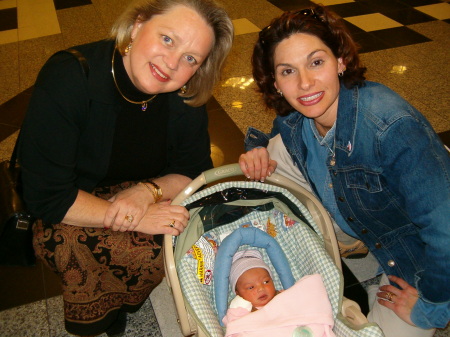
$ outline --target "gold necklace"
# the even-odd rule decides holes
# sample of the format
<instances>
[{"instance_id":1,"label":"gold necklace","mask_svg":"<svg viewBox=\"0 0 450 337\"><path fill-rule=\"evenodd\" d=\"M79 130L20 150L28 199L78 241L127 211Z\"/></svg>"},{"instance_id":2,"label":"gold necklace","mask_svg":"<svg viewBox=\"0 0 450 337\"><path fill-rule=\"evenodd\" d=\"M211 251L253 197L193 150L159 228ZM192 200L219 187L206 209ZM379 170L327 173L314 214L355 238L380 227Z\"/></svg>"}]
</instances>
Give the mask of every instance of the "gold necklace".
<instances>
[{"instance_id":1,"label":"gold necklace","mask_svg":"<svg viewBox=\"0 0 450 337\"><path fill-rule=\"evenodd\" d=\"M141 104L141 107L142 111L146 111L148 106L147 103L148 103L154 99L157 95L158 94L153 95L152 97L147 100L146 100L139 102L133 101L124 96L124 95L121 91L118 85L115 76L114 67L114 63L116 48L113 53L112 60L112 66L111 70L113 77L114 82L117 89L121 96L127 101L134 104Z\"/></svg>"}]
</instances>

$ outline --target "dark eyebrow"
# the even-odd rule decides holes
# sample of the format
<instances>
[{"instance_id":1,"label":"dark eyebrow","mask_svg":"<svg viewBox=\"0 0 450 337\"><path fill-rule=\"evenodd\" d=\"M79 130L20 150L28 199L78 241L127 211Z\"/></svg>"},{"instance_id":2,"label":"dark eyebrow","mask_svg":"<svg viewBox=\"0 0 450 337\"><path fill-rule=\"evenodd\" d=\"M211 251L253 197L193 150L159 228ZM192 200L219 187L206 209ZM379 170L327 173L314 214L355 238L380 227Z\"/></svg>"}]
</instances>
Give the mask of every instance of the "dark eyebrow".
<instances>
[{"instance_id":1,"label":"dark eyebrow","mask_svg":"<svg viewBox=\"0 0 450 337\"><path fill-rule=\"evenodd\" d=\"M307 59L310 60L316 53L321 52L321 51L326 52L324 49L317 49L313 51L307 55ZM275 68L277 68L281 66L293 67L292 66L292 65L288 63L280 63L275 66Z\"/></svg>"},{"instance_id":2,"label":"dark eyebrow","mask_svg":"<svg viewBox=\"0 0 450 337\"><path fill-rule=\"evenodd\" d=\"M318 49L313 51L309 54L308 53L307 59L311 59L315 54L321 51L326 52L326 51L322 49Z\"/></svg>"}]
</instances>

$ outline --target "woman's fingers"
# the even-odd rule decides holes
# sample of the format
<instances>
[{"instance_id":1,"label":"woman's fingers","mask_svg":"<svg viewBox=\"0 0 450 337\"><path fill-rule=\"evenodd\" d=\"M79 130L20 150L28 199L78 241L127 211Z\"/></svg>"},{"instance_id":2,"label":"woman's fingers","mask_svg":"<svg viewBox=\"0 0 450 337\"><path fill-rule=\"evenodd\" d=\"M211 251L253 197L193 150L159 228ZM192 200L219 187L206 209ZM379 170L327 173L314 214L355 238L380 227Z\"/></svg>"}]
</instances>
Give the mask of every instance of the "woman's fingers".
<instances>
[{"instance_id":1,"label":"woman's fingers","mask_svg":"<svg viewBox=\"0 0 450 337\"><path fill-rule=\"evenodd\" d=\"M187 212L188 211L184 212L183 211L179 212L180 209L185 210L187 210L185 208L180 206L175 207L179 207L178 211L177 209L172 210L170 211L174 211L169 215L168 214L169 219L170 219L168 224L166 226L171 227L169 228L174 228L182 232L186 226L187 228L189 217L189 213Z\"/></svg>"},{"instance_id":2,"label":"woman's fingers","mask_svg":"<svg viewBox=\"0 0 450 337\"><path fill-rule=\"evenodd\" d=\"M391 285L385 285L380 287L379 290L380 290L377 294L378 299L378 303L394 311L396 315L409 324L414 325L411 320L410 316L412 309L416 303L418 299L418 291L402 279L395 276L389 276L389 280L396 283L402 288L400 289Z\"/></svg>"},{"instance_id":3,"label":"woman's fingers","mask_svg":"<svg viewBox=\"0 0 450 337\"><path fill-rule=\"evenodd\" d=\"M272 174L274 170L273 165L268 152L266 148L255 148L239 157L239 163L240 167L244 174L248 179L254 180L258 180L264 182L265 178L271 174Z\"/></svg>"},{"instance_id":4,"label":"woman's fingers","mask_svg":"<svg viewBox=\"0 0 450 337\"><path fill-rule=\"evenodd\" d=\"M246 178L251 179L252 179L253 174L254 170L253 162L254 161L250 160L250 156L246 153L247 154L241 154L239 158L239 164L242 171Z\"/></svg>"},{"instance_id":5,"label":"woman's fingers","mask_svg":"<svg viewBox=\"0 0 450 337\"><path fill-rule=\"evenodd\" d=\"M103 226L104 224L104 228L110 228L115 231L130 231L134 229L139 222L143 215L143 211L142 208L134 207L131 205L126 205L119 203L112 203L106 211Z\"/></svg>"},{"instance_id":6,"label":"woman's fingers","mask_svg":"<svg viewBox=\"0 0 450 337\"><path fill-rule=\"evenodd\" d=\"M180 234L184 231L187 226L188 222L186 221L173 220L167 225L165 225L169 228L163 230L166 230L167 232L163 234L170 234L176 236Z\"/></svg>"},{"instance_id":7,"label":"woman's fingers","mask_svg":"<svg viewBox=\"0 0 450 337\"><path fill-rule=\"evenodd\" d=\"M390 281L391 281L399 285L402 289L407 291L412 294L418 296L418 292L416 288L415 288L410 285L404 280L403 279L393 275L389 275L388 277Z\"/></svg>"},{"instance_id":8,"label":"woman's fingers","mask_svg":"<svg viewBox=\"0 0 450 337\"><path fill-rule=\"evenodd\" d=\"M105 214L103 226L106 228L111 228L116 231L122 231L133 230L140 221L147 210L151 201L148 195L148 191L143 187L136 185L118 193L109 199L111 203Z\"/></svg>"},{"instance_id":9,"label":"woman's fingers","mask_svg":"<svg viewBox=\"0 0 450 337\"><path fill-rule=\"evenodd\" d=\"M184 207L176 205L170 205L167 203L158 203L150 206L147 212L134 230L149 234L165 234L178 235L184 231L188 224L189 217L189 213Z\"/></svg>"},{"instance_id":10,"label":"woman's fingers","mask_svg":"<svg viewBox=\"0 0 450 337\"><path fill-rule=\"evenodd\" d=\"M178 235L184 231L188 224L189 217L189 213L183 206L172 205L168 202L163 202L161 203L153 204L149 207L147 213L143 216L135 215L130 211L125 213L123 210L119 210L115 216L114 216L110 226L105 226L105 228L109 228L115 231L120 231L122 232L134 230L149 234L165 234ZM113 212L111 212L110 217Z\"/></svg>"},{"instance_id":11,"label":"woman's fingers","mask_svg":"<svg viewBox=\"0 0 450 337\"><path fill-rule=\"evenodd\" d=\"M277 167L277 162L275 160L271 160L271 158L269 161L268 176L271 176L275 171Z\"/></svg>"},{"instance_id":12,"label":"woman's fingers","mask_svg":"<svg viewBox=\"0 0 450 337\"><path fill-rule=\"evenodd\" d=\"M125 215L124 219L118 230L123 232L128 231L133 231L134 229L137 225L140 217L135 214L133 216L132 211L128 212L127 211L127 215Z\"/></svg>"}]
</instances>

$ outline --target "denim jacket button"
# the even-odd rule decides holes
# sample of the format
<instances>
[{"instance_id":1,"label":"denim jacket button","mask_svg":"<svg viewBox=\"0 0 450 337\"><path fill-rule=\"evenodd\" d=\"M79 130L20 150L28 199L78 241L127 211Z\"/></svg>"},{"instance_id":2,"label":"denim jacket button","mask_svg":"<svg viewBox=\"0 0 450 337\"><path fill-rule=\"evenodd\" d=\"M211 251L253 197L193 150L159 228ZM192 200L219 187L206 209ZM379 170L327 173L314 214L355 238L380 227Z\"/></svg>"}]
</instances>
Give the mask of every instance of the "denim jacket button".
<instances>
[{"instance_id":1,"label":"denim jacket button","mask_svg":"<svg viewBox=\"0 0 450 337\"><path fill-rule=\"evenodd\" d=\"M390 260L387 262L388 266L393 267L395 266L395 261L394 260Z\"/></svg>"},{"instance_id":2,"label":"denim jacket button","mask_svg":"<svg viewBox=\"0 0 450 337\"><path fill-rule=\"evenodd\" d=\"M355 221L354 220L352 217L348 217L347 220L351 222Z\"/></svg>"},{"instance_id":3,"label":"denim jacket button","mask_svg":"<svg viewBox=\"0 0 450 337\"><path fill-rule=\"evenodd\" d=\"M336 176L337 176L337 171L333 171L333 175Z\"/></svg>"},{"instance_id":4,"label":"denim jacket button","mask_svg":"<svg viewBox=\"0 0 450 337\"><path fill-rule=\"evenodd\" d=\"M376 243L375 246L378 250L379 249L382 247L381 243Z\"/></svg>"},{"instance_id":5,"label":"denim jacket button","mask_svg":"<svg viewBox=\"0 0 450 337\"><path fill-rule=\"evenodd\" d=\"M345 200L344 197L338 197L338 200L342 202L346 201Z\"/></svg>"},{"instance_id":6,"label":"denim jacket button","mask_svg":"<svg viewBox=\"0 0 450 337\"><path fill-rule=\"evenodd\" d=\"M364 229L361 230L361 233L364 234L368 233L368 230L364 228Z\"/></svg>"}]
</instances>

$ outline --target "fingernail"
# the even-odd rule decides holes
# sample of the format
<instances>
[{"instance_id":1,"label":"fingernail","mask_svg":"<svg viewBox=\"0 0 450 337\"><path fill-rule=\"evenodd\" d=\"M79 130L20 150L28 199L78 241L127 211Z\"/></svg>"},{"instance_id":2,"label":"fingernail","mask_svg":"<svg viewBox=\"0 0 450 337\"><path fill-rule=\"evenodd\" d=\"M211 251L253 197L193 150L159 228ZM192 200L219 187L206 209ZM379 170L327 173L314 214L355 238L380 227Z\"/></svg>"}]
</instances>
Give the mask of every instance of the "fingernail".
<instances>
[{"instance_id":1,"label":"fingernail","mask_svg":"<svg viewBox=\"0 0 450 337\"><path fill-rule=\"evenodd\" d=\"M246 178L249 179L250 179L250 175L247 175Z\"/></svg>"}]
</instances>

